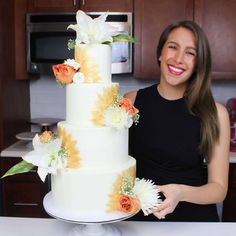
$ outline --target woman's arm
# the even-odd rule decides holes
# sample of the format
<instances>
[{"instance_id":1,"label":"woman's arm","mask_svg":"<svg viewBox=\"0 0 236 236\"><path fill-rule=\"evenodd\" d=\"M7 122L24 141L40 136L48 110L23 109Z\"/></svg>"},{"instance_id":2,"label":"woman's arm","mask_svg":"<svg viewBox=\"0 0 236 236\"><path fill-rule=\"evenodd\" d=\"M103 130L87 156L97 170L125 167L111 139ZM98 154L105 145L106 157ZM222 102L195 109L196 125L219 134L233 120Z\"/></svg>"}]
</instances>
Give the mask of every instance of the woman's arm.
<instances>
[{"instance_id":1,"label":"woman's arm","mask_svg":"<svg viewBox=\"0 0 236 236\"><path fill-rule=\"evenodd\" d=\"M202 187L194 188L188 188L183 185L182 193L183 191L182 201L186 201L201 204L215 203L223 201L226 195L228 186L228 173L229 163L230 129L228 113L224 106L217 104L218 115L219 119L220 134L219 141L214 148L212 157L208 166L208 183Z\"/></svg>"},{"instance_id":2,"label":"woman's arm","mask_svg":"<svg viewBox=\"0 0 236 236\"><path fill-rule=\"evenodd\" d=\"M171 184L160 186L158 186L159 190L164 194L166 198L160 206L152 212L159 218L163 218L167 214L173 212L179 201L185 201L198 204L208 204L222 202L226 196L228 185L229 154L230 132L230 126L228 113L226 109L223 105L217 104L216 103L218 112L220 133L219 140L216 144L214 148L212 156L208 165L208 181L205 185L197 187L189 186L185 185Z\"/></svg>"},{"instance_id":3,"label":"woman's arm","mask_svg":"<svg viewBox=\"0 0 236 236\"><path fill-rule=\"evenodd\" d=\"M129 98L132 102L134 104L136 98L137 92L138 91L131 91L127 93L123 96L126 98Z\"/></svg>"}]
</instances>

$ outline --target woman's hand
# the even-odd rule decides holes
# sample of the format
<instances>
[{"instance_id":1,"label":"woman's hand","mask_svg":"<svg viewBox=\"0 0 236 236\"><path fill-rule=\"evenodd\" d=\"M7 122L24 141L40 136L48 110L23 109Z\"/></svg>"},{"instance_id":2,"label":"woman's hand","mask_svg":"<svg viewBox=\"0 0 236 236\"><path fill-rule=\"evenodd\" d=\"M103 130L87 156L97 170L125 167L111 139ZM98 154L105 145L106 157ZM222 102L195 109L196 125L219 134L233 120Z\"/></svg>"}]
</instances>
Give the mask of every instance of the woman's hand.
<instances>
[{"instance_id":1,"label":"woman's hand","mask_svg":"<svg viewBox=\"0 0 236 236\"><path fill-rule=\"evenodd\" d=\"M176 184L169 184L167 185L157 186L158 190L165 196L165 200L157 207L151 210L153 211L151 211L157 218L161 219L164 219L166 215L173 212L177 205L181 200L182 196L181 188L180 185Z\"/></svg>"}]
</instances>

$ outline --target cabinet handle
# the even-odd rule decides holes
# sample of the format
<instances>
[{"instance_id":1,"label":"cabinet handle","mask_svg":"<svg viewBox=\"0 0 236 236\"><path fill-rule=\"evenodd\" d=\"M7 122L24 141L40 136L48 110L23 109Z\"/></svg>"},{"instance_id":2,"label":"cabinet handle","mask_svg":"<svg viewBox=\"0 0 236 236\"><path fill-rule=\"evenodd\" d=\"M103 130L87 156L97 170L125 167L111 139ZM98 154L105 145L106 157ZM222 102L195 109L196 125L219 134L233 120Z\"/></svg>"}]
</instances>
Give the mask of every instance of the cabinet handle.
<instances>
[{"instance_id":1,"label":"cabinet handle","mask_svg":"<svg viewBox=\"0 0 236 236\"><path fill-rule=\"evenodd\" d=\"M15 206L39 206L39 204L37 203L16 203L18 202L12 204Z\"/></svg>"},{"instance_id":2,"label":"cabinet handle","mask_svg":"<svg viewBox=\"0 0 236 236\"><path fill-rule=\"evenodd\" d=\"M82 5L85 5L85 0L82 0Z\"/></svg>"},{"instance_id":3,"label":"cabinet handle","mask_svg":"<svg viewBox=\"0 0 236 236\"><path fill-rule=\"evenodd\" d=\"M73 5L76 6L76 0L73 0Z\"/></svg>"}]
</instances>

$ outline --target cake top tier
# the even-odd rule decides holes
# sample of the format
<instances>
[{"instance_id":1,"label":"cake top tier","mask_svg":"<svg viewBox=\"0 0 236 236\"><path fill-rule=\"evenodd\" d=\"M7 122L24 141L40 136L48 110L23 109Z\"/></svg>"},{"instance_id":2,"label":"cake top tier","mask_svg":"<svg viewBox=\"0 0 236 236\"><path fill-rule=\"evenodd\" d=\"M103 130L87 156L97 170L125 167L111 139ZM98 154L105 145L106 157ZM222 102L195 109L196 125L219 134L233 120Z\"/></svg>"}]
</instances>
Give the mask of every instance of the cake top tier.
<instances>
[{"instance_id":1,"label":"cake top tier","mask_svg":"<svg viewBox=\"0 0 236 236\"><path fill-rule=\"evenodd\" d=\"M108 14L107 13L103 14L98 17L93 19L82 11L79 10L76 15L77 24L73 25L69 25L68 28L76 31L76 40L69 40L68 45L68 49L75 49L75 59L70 59L66 60L63 64L53 65L53 71L55 76L58 82L63 85L73 83L111 83L111 67L112 61L111 48L111 44L121 41L124 42L137 42L134 38L128 35L124 34L120 34L115 27L105 22Z\"/></svg>"},{"instance_id":2,"label":"cake top tier","mask_svg":"<svg viewBox=\"0 0 236 236\"><path fill-rule=\"evenodd\" d=\"M79 71L79 75L74 82L78 82L81 81L85 83L111 83L111 47L110 45L100 44L81 44L77 46L75 46L75 60L80 66Z\"/></svg>"},{"instance_id":3,"label":"cake top tier","mask_svg":"<svg viewBox=\"0 0 236 236\"><path fill-rule=\"evenodd\" d=\"M63 64L53 65L53 71L55 76L58 82L63 85L67 84L76 83L111 83L111 46L103 44L80 44L75 46L75 59L70 59L66 60Z\"/></svg>"}]
</instances>

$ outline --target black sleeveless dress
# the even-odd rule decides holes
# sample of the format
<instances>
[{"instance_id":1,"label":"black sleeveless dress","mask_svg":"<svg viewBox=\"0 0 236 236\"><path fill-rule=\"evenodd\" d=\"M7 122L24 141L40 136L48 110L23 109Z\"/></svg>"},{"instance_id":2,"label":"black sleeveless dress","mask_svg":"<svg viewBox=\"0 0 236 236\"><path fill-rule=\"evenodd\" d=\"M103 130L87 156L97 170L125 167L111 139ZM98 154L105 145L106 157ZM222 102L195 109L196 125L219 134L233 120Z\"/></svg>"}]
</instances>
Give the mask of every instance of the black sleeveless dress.
<instances>
[{"instance_id":1,"label":"black sleeveless dress","mask_svg":"<svg viewBox=\"0 0 236 236\"><path fill-rule=\"evenodd\" d=\"M157 88L156 84L138 91L134 106L139 109L140 118L138 124L131 127L129 137L129 149L130 155L136 159L137 163L137 177L147 179L151 179L158 185L162 185L171 183L191 185L192 186L201 186L207 182L207 169L197 148L200 140L200 119L192 115L188 112L184 98L173 100L167 100L159 95ZM164 221L219 221L216 206L215 204L205 205L201 205L184 202L180 202L173 213L167 215ZM130 219L132 220L157 221L159 219L152 215L146 216L141 212Z\"/></svg>"}]
</instances>

